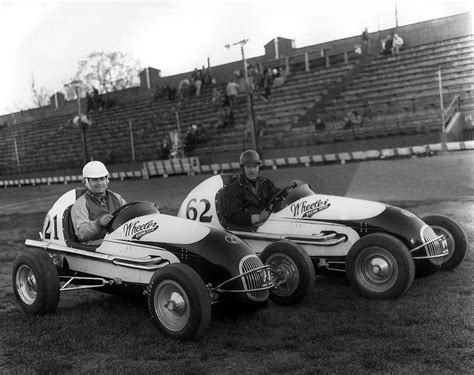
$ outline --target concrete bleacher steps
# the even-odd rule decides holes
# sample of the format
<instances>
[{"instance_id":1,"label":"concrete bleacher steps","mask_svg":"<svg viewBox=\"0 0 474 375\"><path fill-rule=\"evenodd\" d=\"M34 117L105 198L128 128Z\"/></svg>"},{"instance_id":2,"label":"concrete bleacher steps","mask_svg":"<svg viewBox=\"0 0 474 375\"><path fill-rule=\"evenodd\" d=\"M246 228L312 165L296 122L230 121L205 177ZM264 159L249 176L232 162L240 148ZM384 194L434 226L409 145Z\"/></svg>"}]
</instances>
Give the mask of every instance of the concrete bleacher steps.
<instances>
[{"instance_id":1,"label":"concrete bleacher steps","mask_svg":"<svg viewBox=\"0 0 474 375\"><path fill-rule=\"evenodd\" d=\"M336 137L336 133L344 127L344 118L351 110L356 110L364 116L364 125L362 129L357 129L361 137L372 137L371 133L381 135L388 133L395 136L404 132L435 132L441 128L441 117L438 75L438 68L441 67L444 106L446 107L455 97L459 97L464 106L472 102L472 95L474 87L474 42L471 36L406 49L396 56L382 56L372 59L367 65L347 86L339 95L335 97L320 111L316 113L326 119L327 138ZM313 134L314 130L307 125L300 131L294 131L285 139L295 140L306 137L297 134Z\"/></svg>"},{"instance_id":2,"label":"concrete bleacher steps","mask_svg":"<svg viewBox=\"0 0 474 375\"><path fill-rule=\"evenodd\" d=\"M305 72L304 66L290 67L290 73L282 86L273 88L271 99L265 103L256 92L254 99L255 115L267 122L265 135L258 137L258 146L263 149L345 141L349 139L380 139L406 134L428 134L435 137L440 128L440 118L437 70L441 67L445 106L457 95L464 107L474 106L474 41L472 35L404 49L396 56L374 56L357 71L358 57L326 67L322 65ZM136 161L155 160L158 155L159 144L165 135L177 129L176 111L178 111L182 135L191 124L203 125L210 137L208 142L196 146L188 156L198 157L205 165L208 160L225 159L252 145L251 139L244 137L248 117L246 93L240 93L235 110L236 120L234 127L217 131L214 127L219 104L211 104L211 89L205 87L201 96L171 101L163 99L144 99L115 106L107 110L91 113L93 124L86 132L90 157L110 163L123 163L132 161L131 122L135 157ZM80 130L72 127L72 115L63 115L2 128L0 143L0 174L17 173L15 138L22 172L70 168L81 169L83 150ZM300 123L315 105L327 98L333 87L347 78L353 71L357 72L337 95L326 101L323 110L314 112L324 117L326 124L326 133L315 133L309 123ZM357 110L364 115L364 126L352 132L343 130L343 118L350 110ZM222 82L218 87L223 95L226 86Z\"/></svg>"}]
</instances>

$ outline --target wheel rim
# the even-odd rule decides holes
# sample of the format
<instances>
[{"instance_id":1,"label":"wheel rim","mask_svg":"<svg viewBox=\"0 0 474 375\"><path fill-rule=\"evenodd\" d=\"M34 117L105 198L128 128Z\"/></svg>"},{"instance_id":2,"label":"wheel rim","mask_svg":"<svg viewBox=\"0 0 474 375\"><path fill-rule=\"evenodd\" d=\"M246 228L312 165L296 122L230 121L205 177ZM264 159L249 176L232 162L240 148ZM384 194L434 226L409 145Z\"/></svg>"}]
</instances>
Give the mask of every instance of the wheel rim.
<instances>
[{"instance_id":1,"label":"wheel rim","mask_svg":"<svg viewBox=\"0 0 474 375\"><path fill-rule=\"evenodd\" d=\"M284 254L277 253L269 256L265 263L271 266L274 273L276 277L277 286L272 289L272 293L281 296L287 296L293 294L297 290L299 282L300 277L298 269L296 264L291 257L287 256Z\"/></svg>"},{"instance_id":2,"label":"wheel rim","mask_svg":"<svg viewBox=\"0 0 474 375\"><path fill-rule=\"evenodd\" d=\"M448 251L448 253L446 256L439 258L431 259L434 260L438 259L438 260L437 264L441 264L449 260L453 256L455 248L455 242L454 237L450 231L443 227L435 225L431 225L431 227L434 231L436 235L444 235L446 239Z\"/></svg>"},{"instance_id":3,"label":"wheel rim","mask_svg":"<svg viewBox=\"0 0 474 375\"><path fill-rule=\"evenodd\" d=\"M16 276L16 287L18 294L24 303L29 305L33 304L36 300L37 296L37 283L36 278L32 269L28 265L23 264L17 269Z\"/></svg>"},{"instance_id":4,"label":"wheel rim","mask_svg":"<svg viewBox=\"0 0 474 375\"><path fill-rule=\"evenodd\" d=\"M186 327L190 317L189 300L187 295L183 288L179 284L172 280L164 280L156 287L154 295L154 307L157 317L164 327L172 331L179 331Z\"/></svg>"},{"instance_id":5,"label":"wheel rim","mask_svg":"<svg viewBox=\"0 0 474 375\"><path fill-rule=\"evenodd\" d=\"M396 260L391 253L384 249L379 247L370 247L361 252L356 261L355 268L355 276L359 284L366 289L373 292L383 292L387 291L394 286L398 278L399 270Z\"/></svg>"}]
</instances>

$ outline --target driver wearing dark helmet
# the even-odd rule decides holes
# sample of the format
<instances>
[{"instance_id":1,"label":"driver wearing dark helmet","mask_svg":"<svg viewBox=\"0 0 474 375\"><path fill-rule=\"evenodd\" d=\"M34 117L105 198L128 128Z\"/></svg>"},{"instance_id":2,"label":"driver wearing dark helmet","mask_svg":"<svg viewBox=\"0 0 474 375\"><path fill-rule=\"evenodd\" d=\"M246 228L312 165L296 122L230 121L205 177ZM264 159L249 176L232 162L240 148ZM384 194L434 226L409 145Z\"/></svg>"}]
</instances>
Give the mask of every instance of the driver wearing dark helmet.
<instances>
[{"instance_id":1,"label":"driver wearing dark helmet","mask_svg":"<svg viewBox=\"0 0 474 375\"><path fill-rule=\"evenodd\" d=\"M270 215L270 211L265 209L271 198L279 191L269 179L259 176L261 160L257 152L253 150L246 150L240 156L240 163L241 169L240 174L233 176L231 180L223 189L223 213L227 220L232 224L244 227L263 223Z\"/></svg>"},{"instance_id":2,"label":"driver wearing dark helmet","mask_svg":"<svg viewBox=\"0 0 474 375\"><path fill-rule=\"evenodd\" d=\"M108 190L108 185L109 181L108 177L109 173L104 164L99 161L90 161L83 167L82 176L87 191L76 200L71 209L71 218L77 238L82 242L92 245L99 245L106 233L106 227L114 216L110 214L127 202L118 194Z\"/></svg>"}]
</instances>

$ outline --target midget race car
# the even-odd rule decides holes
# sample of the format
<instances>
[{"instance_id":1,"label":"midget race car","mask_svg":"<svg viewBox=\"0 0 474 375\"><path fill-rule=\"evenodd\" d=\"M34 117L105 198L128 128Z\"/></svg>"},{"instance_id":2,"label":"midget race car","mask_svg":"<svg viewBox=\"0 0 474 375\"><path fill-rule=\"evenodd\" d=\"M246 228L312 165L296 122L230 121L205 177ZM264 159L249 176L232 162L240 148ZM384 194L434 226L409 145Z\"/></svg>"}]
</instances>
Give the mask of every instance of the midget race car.
<instances>
[{"instance_id":1,"label":"midget race car","mask_svg":"<svg viewBox=\"0 0 474 375\"><path fill-rule=\"evenodd\" d=\"M108 232L100 246L83 245L76 239L70 216L70 210L74 202L86 189L75 189L66 193L55 202L45 218L40 240L25 240L26 250L16 257L12 271L12 282L17 300L27 314L40 315L53 312L57 309L60 292L89 288L93 288L112 293L130 291L138 291L146 295L148 308L153 320L167 336L183 340L195 339L203 334L210 324L212 305L217 304L254 310L266 305L269 298L279 304L292 305L303 299L313 288L315 281L315 272L308 255L295 246L287 246L284 241L274 243L259 258L251 247L230 232L173 216L161 214L154 202L135 202L126 204L113 213L114 217L107 227Z\"/></svg>"},{"instance_id":2,"label":"midget race car","mask_svg":"<svg viewBox=\"0 0 474 375\"><path fill-rule=\"evenodd\" d=\"M245 228L238 227L228 222L223 214L222 189L233 178L233 174L220 174L206 179L190 192L180 206L178 216L228 230L248 243L259 254L276 241L285 241L305 250L311 258L317 274L345 274L352 287L364 297L373 298L396 298L409 289L415 276L427 276L439 270L451 270L461 263L468 250L468 241L466 233L454 220L442 215L432 215L421 218L404 209L377 202L315 193L308 184L298 180L279 191L270 201L267 208L272 213L263 224Z\"/></svg>"}]
</instances>

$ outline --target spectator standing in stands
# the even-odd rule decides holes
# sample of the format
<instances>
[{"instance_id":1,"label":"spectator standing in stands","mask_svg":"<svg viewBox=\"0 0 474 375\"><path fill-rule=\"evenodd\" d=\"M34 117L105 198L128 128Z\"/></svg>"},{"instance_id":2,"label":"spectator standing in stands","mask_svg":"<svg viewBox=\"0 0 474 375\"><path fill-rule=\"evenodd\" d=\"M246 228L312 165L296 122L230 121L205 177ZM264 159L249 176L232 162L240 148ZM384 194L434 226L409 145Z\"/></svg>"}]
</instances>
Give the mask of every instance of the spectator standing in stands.
<instances>
[{"instance_id":1,"label":"spectator standing in stands","mask_svg":"<svg viewBox=\"0 0 474 375\"><path fill-rule=\"evenodd\" d=\"M394 54L398 54L400 51L400 50L404 43L404 41L396 32L393 37L392 49L392 53Z\"/></svg>"},{"instance_id":2,"label":"spectator standing in stands","mask_svg":"<svg viewBox=\"0 0 474 375\"><path fill-rule=\"evenodd\" d=\"M232 81L229 81L226 87L226 95L229 100L229 104L231 109L235 107L237 103L236 99L240 88L240 85L236 83L234 79L230 80Z\"/></svg>"},{"instance_id":3,"label":"spectator standing in stands","mask_svg":"<svg viewBox=\"0 0 474 375\"><path fill-rule=\"evenodd\" d=\"M370 49L370 37L367 26L366 28L365 26L364 32L363 30L361 37L362 45L362 54L364 55L368 53Z\"/></svg>"},{"instance_id":4,"label":"spectator standing in stands","mask_svg":"<svg viewBox=\"0 0 474 375\"><path fill-rule=\"evenodd\" d=\"M94 87L92 89L92 95L88 92L86 95L86 111L87 113L98 110L100 111L104 109L105 109L105 100L100 97L99 94L98 90Z\"/></svg>"},{"instance_id":5,"label":"spectator standing in stands","mask_svg":"<svg viewBox=\"0 0 474 375\"><path fill-rule=\"evenodd\" d=\"M267 68L263 79L263 92L261 96L264 101L266 102L270 99L272 86L273 84L273 72L271 68Z\"/></svg>"},{"instance_id":6,"label":"spectator standing in stands","mask_svg":"<svg viewBox=\"0 0 474 375\"><path fill-rule=\"evenodd\" d=\"M196 67L192 75L192 82L195 88L195 97L200 96L202 84L202 73Z\"/></svg>"},{"instance_id":7,"label":"spectator standing in stands","mask_svg":"<svg viewBox=\"0 0 474 375\"><path fill-rule=\"evenodd\" d=\"M190 85L190 80L186 78L179 82L178 87L177 94L180 99L181 99L185 96L183 95L187 95Z\"/></svg>"},{"instance_id":8,"label":"spectator standing in stands","mask_svg":"<svg viewBox=\"0 0 474 375\"><path fill-rule=\"evenodd\" d=\"M390 33L382 42L383 49L382 52L383 55L390 55L392 54L393 40L392 36Z\"/></svg>"}]
</instances>

